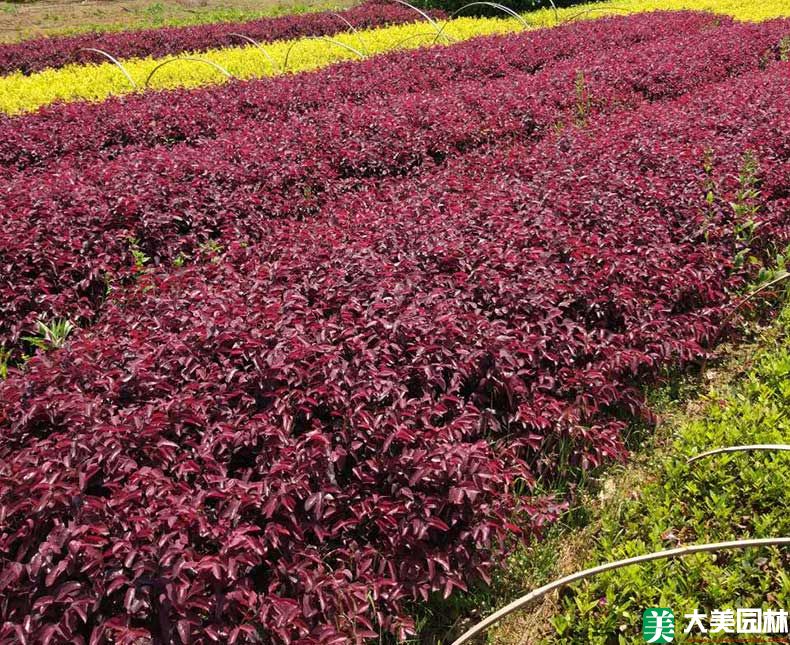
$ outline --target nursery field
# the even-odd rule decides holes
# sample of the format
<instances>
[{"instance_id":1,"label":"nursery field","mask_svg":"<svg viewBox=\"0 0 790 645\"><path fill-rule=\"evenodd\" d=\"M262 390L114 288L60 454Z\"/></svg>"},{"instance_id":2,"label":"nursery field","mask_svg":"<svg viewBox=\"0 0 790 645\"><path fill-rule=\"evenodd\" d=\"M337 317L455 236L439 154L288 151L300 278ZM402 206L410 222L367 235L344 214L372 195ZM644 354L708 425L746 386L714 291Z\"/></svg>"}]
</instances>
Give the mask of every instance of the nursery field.
<instances>
[{"instance_id":1,"label":"nursery field","mask_svg":"<svg viewBox=\"0 0 790 645\"><path fill-rule=\"evenodd\" d=\"M628 2L500 18L456 18L437 10L421 16L402 4L370 2L345 10L222 24L62 37L0 45L0 578L0 643L361 643L418 640L421 606L463 595L471 585L485 584L518 541L535 542L566 511L564 488L629 455L626 440L631 425L655 420L645 390L668 373L698 368L720 343L740 337L743 317L771 290L742 302L751 289L777 279L790 236L790 22L790 2ZM72 61L82 48L101 50L115 59L98 65ZM245 37L244 47L227 43L234 32Z\"/></svg>"},{"instance_id":2,"label":"nursery field","mask_svg":"<svg viewBox=\"0 0 790 645\"><path fill-rule=\"evenodd\" d=\"M349 0L227 0L96 0L30 0L19 2L5 0L0 3L0 42L15 42L47 36L58 36L100 31L105 32L125 31L172 26L182 26L223 22L251 21L259 18L343 8L355 4Z\"/></svg>"}]
</instances>

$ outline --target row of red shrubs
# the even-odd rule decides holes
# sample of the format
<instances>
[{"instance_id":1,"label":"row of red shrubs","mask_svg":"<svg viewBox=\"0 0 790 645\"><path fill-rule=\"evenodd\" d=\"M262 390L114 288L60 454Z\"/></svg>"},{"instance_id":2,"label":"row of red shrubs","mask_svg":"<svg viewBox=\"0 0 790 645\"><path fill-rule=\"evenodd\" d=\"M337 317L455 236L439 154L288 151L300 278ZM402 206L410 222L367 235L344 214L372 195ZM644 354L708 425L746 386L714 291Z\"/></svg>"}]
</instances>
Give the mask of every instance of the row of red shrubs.
<instances>
[{"instance_id":1,"label":"row of red shrubs","mask_svg":"<svg viewBox=\"0 0 790 645\"><path fill-rule=\"evenodd\" d=\"M548 32L568 53L535 63L489 63L479 77L419 87L425 66L468 46L412 55L414 88L355 97L339 92L333 103L247 121L244 130L228 129L169 143L152 139L75 146L60 159L25 156L27 183L12 162L0 207L6 218L0 257L18 291L35 294L17 309L4 304L5 340L15 342L28 314L78 317L82 325L60 351L40 352L0 385L0 639L37 643L231 642L341 643L412 631L410 602L437 591L447 594L488 573L513 533L532 534L557 515L562 505L532 492L537 477L547 480L625 456L621 431L627 419L647 414L638 386L667 368L701 359L754 267L736 256L766 261L789 241L790 68L776 49L790 22L740 26L691 13L609 19L589 28L612 37L569 52L582 26ZM531 34L477 42L475 48L527 52ZM132 236L135 250L151 258L127 271Z\"/></svg>"},{"instance_id":2,"label":"row of red shrubs","mask_svg":"<svg viewBox=\"0 0 790 645\"><path fill-rule=\"evenodd\" d=\"M194 26L170 27L129 31L97 33L37 38L15 43L0 43L0 75L18 72L29 74L80 62L106 62L105 58L95 53L80 51L85 48L98 48L117 58L159 58L247 43L231 34L241 34L260 43L307 37L329 36L349 29L349 22L356 30L412 22L421 19L419 15L405 6L384 0L367 0L361 4L338 13L329 11L285 16L233 23L214 23ZM443 11L430 11L435 18L444 17Z\"/></svg>"}]
</instances>

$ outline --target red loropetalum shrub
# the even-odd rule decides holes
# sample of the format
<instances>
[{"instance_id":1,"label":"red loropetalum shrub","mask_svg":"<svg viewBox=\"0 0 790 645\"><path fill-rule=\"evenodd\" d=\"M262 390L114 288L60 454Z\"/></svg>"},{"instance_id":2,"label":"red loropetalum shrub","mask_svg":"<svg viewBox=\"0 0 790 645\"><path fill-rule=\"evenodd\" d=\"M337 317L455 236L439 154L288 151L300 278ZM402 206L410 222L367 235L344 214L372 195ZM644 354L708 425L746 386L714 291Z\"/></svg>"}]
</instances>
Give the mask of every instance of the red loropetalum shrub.
<instances>
[{"instance_id":1,"label":"red loropetalum shrub","mask_svg":"<svg viewBox=\"0 0 790 645\"><path fill-rule=\"evenodd\" d=\"M236 23L213 23L204 25L181 27L169 27L112 33L89 33L72 36L47 37L0 45L0 75L18 71L28 74L77 62L97 62L90 53L80 52L80 48L97 48L108 52L117 58L149 57L158 58L190 52L198 52L230 45L244 44L229 34L240 33L259 42L267 42L314 36L325 36L348 30L348 22L358 29L413 22L421 19L418 14L402 5L374 0L370 0L337 14L330 11L268 18ZM443 12L436 10L429 12L436 18L444 17Z\"/></svg>"},{"instance_id":2,"label":"red loropetalum shrub","mask_svg":"<svg viewBox=\"0 0 790 645\"><path fill-rule=\"evenodd\" d=\"M393 52L362 61L342 63L311 73L299 74L298 81L289 76L245 82L235 82L194 90L151 91L141 95L127 95L96 103L70 102L48 106L35 113L10 118L0 116L0 171L11 169L30 171L53 162L86 163L99 159L113 159L123 152L158 145L204 142L227 132L251 127L262 121L279 121L291 115L326 109L339 102L364 103L371 95L394 96L440 90L460 81L497 79L516 72L535 73L550 64L592 50L598 53L674 36L692 35L711 27L714 21L731 26L732 19L699 13L657 13L643 16L641 20L615 18L587 21L530 33L528 37L490 37L449 47L429 48L406 52Z\"/></svg>"},{"instance_id":3,"label":"red loropetalum shrub","mask_svg":"<svg viewBox=\"0 0 790 645\"><path fill-rule=\"evenodd\" d=\"M482 145L522 138L537 142L562 123L576 124L596 114L633 109L645 101L660 100L765 64L771 49L787 30L785 22L763 26L731 25L700 30L704 23L694 14L671 15L663 23L663 39L648 39L646 26L634 18L609 21L609 30L627 35L628 46L587 51L525 71L514 69L503 78L463 79L437 90L409 91L388 96L372 95L356 101L342 100L277 119L259 119L188 144L125 146L107 160L99 155L111 147L105 132L101 146L73 151L33 172L27 167L9 177L0 204L6 273L0 284L0 342L16 347L19 338L34 331L37 319L68 316L82 323L92 320L114 282L116 288L127 279L135 247L157 264L167 263L234 229L254 226L263 218L314 216L331 194L355 189L359 179L418 173ZM574 29L573 45L585 41Z\"/></svg>"},{"instance_id":4,"label":"red loropetalum shrub","mask_svg":"<svg viewBox=\"0 0 790 645\"><path fill-rule=\"evenodd\" d=\"M751 269L733 261L745 252L759 260L789 242L790 66L768 54L790 26L779 22L763 27L723 27L712 34L671 35L604 59L584 53L531 73L508 71L514 90L507 93L505 79L466 80L429 91L336 103L333 116L318 109L299 113L290 134L277 134L265 120L245 138L226 132L194 145L140 147L111 162L94 157L77 178L77 158L39 168L28 187L47 197L16 212L51 229L66 207L81 236L110 246L132 231L155 259L117 286L60 350L39 353L0 384L0 639L25 642L344 643L411 631L408 601L454 591L476 576L485 578L513 532L531 534L556 516L559 505L532 492L536 477L547 479L623 457L623 419L647 413L637 383L705 355ZM754 226L738 220L730 202L748 198ZM24 186L11 180L1 199L24 200ZM41 303L58 288L42 281ZM758 188L744 197L745 172ZM74 306L64 286L58 306ZM681 56L695 40L695 56Z\"/></svg>"}]
</instances>

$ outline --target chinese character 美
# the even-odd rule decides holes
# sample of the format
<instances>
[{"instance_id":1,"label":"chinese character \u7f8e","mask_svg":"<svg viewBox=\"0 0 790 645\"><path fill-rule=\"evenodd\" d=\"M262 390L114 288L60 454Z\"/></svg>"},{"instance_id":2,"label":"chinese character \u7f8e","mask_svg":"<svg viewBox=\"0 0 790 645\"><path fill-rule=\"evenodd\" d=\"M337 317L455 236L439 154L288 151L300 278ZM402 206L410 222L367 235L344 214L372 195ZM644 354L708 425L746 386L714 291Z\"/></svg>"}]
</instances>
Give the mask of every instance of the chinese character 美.
<instances>
[{"instance_id":1,"label":"chinese character \u7f8e","mask_svg":"<svg viewBox=\"0 0 790 645\"><path fill-rule=\"evenodd\" d=\"M674 639L674 615L671 609L667 608L648 608L643 613L643 619L642 632L643 640L649 643L671 643Z\"/></svg>"},{"instance_id":2,"label":"chinese character \u7f8e","mask_svg":"<svg viewBox=\"0 0 790 645\"><path fill-rule=\"evenodd\" d=\"M696 626L700 633L707 633L707 629L702 620L707 620L707 613L700 613L696 608L692 614L685 614L684 617L689 621L683 633L690 633L692 629Z\"/></svg>"},{"instance_id":3,"label":"chinese character \u7f8e","mask_svg":"<svg viewBox=\"0 0 790 645\"><path fill-rule=\"evenodd\" d=\"M711 612L710 623L710 633L716 633L720 632L731 633L735 633L735 616L733 610L714 610Z\"/></svg>"}]
</instances>

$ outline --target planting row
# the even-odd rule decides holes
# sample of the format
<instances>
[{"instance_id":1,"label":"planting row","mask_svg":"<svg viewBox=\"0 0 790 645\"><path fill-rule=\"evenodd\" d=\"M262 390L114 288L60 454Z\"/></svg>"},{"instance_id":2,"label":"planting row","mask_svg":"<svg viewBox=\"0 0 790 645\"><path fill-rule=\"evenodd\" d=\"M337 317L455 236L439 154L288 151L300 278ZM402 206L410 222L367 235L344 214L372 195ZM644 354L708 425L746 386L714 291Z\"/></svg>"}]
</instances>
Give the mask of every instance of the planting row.
<instances>
[{"instance_id":1,"label":"planting row","mask_svg":"<svg viewBox=\"0 0 790 645\"><path fill-rule=\"evenodd\" d=\"M357 189L361 180L414 173L487 143L514 139L538 140L560 126L581 124L598 112L629 110L644 102L680 95L690 90L769 63L773 45L790 30L790 24L777 22L760 25L730 25L687 33L679 31L660 41L583 53L547 66L536 75L515 71L503 78L466 80L435 91L391 97L372 95L359 103L339 103L276 122L261 121L202 143L128 151L117 159L85 165L65 162L33 176L21 172L9 179L0 198L3 267L0 342L11 348L42 319L67 316L82 321L91 320L114 286L118 288L144 256L152 264L169 264L220 237L225 230L243 229L274 218L315 216L332 196ZM609 26L619 31L621 20Z\"/></svg>"},{"instance_id":2,"label":"planting row","mask_svg":"<svg viewBox=\"0 0 790 645\"><path fill-rule=\"evenodd\" d=\"M393 2L368 0L362 4L339 13L329 12L261 19L253 21L99 34L34 39L14 44L0 44L0 76L18 71L27 74L68 65L90 54L78 51L83 48L98 48L110 53L118 59L172 56L188 52L203 52L231 43L229 34L240 33L262 43L306 37L329 36L347 30L349 23L356 29L368 29L379 26L420 20L419 13ZM552 26L567 21L606 15L664 10L699 10L731 15L741 20L761 20L790 15L790 0L773 0L757 3L746 0L615 0L553 11L547 9L530 12L524 16L531 26ZM442 11L430 11L433 19L443 18Z\"/></svg>"},{"instance_id":3,"label":"planting row","mask_svg":"<svg viewBox=\"0 0 790 645\"><path fill-rule=\"evenodd\" d=\"M360 58L396 49L411 49L453 39L465 40L478 36L512 32L523 28L523 22L514 20L460 18L446 25L426 22L355 32L336 33L332 42L311 37L293 41L278 41L266 44L265 52L256 46L233 47L208 50L200 57L209 63L192 60L178 61L147 58L124 60L123 65L130 75L131 81L114 65L105 61L98 65L70 65L29 75L17 73L0 79L0 112L15 114L33 110L56 101L90 100L95 101L145 88L149 83L158 88L196 87L225 81L228 75L244 79L280 74L286 71L306 71L341 61ZM609 13L638 12L662 7L636 1L628 9L605 4L574 12L563 19L598 17ZM783 1L758 14L764 16L783 13L782 3L790 0ZM548 14L544 10L529 17L530 22L546 23ZM732 5L733 13L741 17L752 15ZM547 24L558 24L559 14ZM785 43L785 49L790 50L790 43Z\"/></svg>"},{"instance_id":4,"label":"planting row","mask_svg":"<svg viewBox=\"0 0 790 645\"><path fill-rule=\"evenodd\" d=\"M126 73L110 62L94 65L71 65L27 75L16 73L0 78L0 112L15 114L33 110L56 101L103 100L112 95L128 94L148 87L161 88L196 87L226 81L231 76L241 80L315 69L341 61L361 58L400 48L411 49L432 44L438 36L437 30L423 23L409 23L361 31L336 33L331 40L308 37L290 41L277 41L266 45L265 51L254 45L232 46L207 51L196 60L191 56L186 59L128 59L122 62ZM522 24L514 19L506 20L491 18L460 18L452 21L443 31L441 39L467 40L477 36L507 33L522 29Z\"/></svg>"},{"instance_id":5,"label":"planting row","mask_svg":"<svg viewBox=\"0 0 790 645\"><path fill-rule=\"evenodd\" d=\"M767 0L757 3L747 0L626 0L622 2L618 0L612 0L611 2L593 3L569 8L564 11L574 13L590 10L594 13L601 12L623 12L669 10L697 10L730 15L739 20L750 21L766 20L779 17L785 17L790 15L790 0Z\"/></svg>"},{"instance_id":6,"label":"planting row","mask_svg":"<svg viewBox=\"0 0 790 645\"><path fill-rule=\"evenodd\" d=\"M0 76L18 72L29 74L49 68L58 68L83 60L91 54L79 50L86 48L96 48L109 52L117 59L150 57L159 58L190 52L201 52L230 44L234 39L229 34L240 33L261 43L305 37L328 36L347 30L349 22L355 29L368 29L384 25L414 22L420 16L410 9L397 3L368 0L359 6L344 10L338 14L331 12L312 13L261 19L242 23L221 23L196 26L163 28L102 34L90 33L73 36L34 39L14 44L0 44ZM434 17L441 18L443 12L433 12Z\"/></svg>"},{"instance_id":7,"label":"planting row","mask_svg":"<svg viewBox=\"0 0 790 645\"><path fill-rule=\"evenodd\" d=\"M531 489L535 476L585 468L622 455L622 418L643 408L634 380L703 356L752 266L747 255L759 261L789 240L787 187L790 159L789 64L774 63L679 97L604 116L585 111L577 125L566 119L541 140L495 141L414 174L356 179L356 190L332 193L311 219L227 218L216 246L178 268L142 269L134 286L110 301L93 327L76 331L61 351L39 354L0 385L0 554L5 558L0 573L0 639L131 643L147 637L169 642L255 642L344 643L412 629L404 601L463 587L474 571L483 577L513 527L506 522L515 512L533 532L560 511L550 500L513 496Z\"/></svg>"},{"instance_id":8,"label":"planting row","mask_svg":"<svg viewBox=\"0 0 790 645\"><path fill-rule=\"evenodd\" d=\"M30 174L31 169L44 168L53 161L88 165L99 159L111 159L123 153L153 146L204 142L226 132L244 130L263 121L274 122L296 114L303 114L344 102L361 104L371 95L392 96L437 90L457 82L500 78L515 72L536 72L552 62L570 58L584 50L603 52L616 46L623 48L675 35L692 35L712 26L714 20L721 26L733 24L729 18L716 18L700 13L656 13L634 18L603 19L536 31L520 37L491 37L448 47L389 53L364 62L341 64L321 71L300 75L298 79L282 77L247 83L235 83L193 91L154 92L112 99L96 104L62 104L43 109L38 113L0 120L0 174L5 166Z\"/></svg>"}]
</instances>

